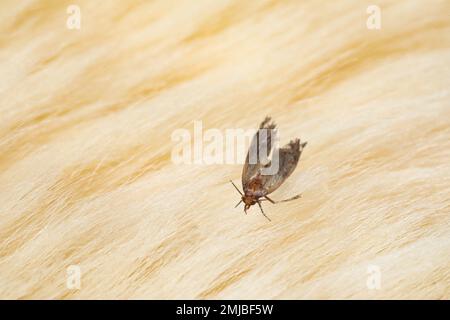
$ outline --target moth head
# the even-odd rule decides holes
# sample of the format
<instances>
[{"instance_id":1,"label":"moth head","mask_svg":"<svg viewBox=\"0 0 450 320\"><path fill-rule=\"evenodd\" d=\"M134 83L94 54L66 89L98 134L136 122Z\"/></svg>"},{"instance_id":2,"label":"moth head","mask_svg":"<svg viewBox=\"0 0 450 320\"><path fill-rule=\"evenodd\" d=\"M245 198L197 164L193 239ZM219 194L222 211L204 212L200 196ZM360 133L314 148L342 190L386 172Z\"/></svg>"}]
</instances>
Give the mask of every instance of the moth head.
<instances>
[{"instance_id":1,"label":"moth head","mask_svg":"<svg viewBox=\"0 0 450 320\"><path fill-rule=\"evenodd\" d=\"M254 197L250 196L248 196L244 195L243 197L242 195L242 202L244 202L245 206L245 208L246 210L250 208L250 206L254 205L255 203L256 205L256 201Z\"/></svg>"},{"instance_id":2,"label":"moth head","mask_svg":"<svg viewBox=\"0 0 450 320\"><path fill-rule=\"evenodd\" d=\"M246 211L253 205L257 203L257 201L255 197L249 195L243 194L235 184L230 180L230 181L235 188L239 193L241 195L241 199L235 207L239 206L240 203L243 202L245 206L244 209L244 211Z\"/></svg>"}]
</instances>

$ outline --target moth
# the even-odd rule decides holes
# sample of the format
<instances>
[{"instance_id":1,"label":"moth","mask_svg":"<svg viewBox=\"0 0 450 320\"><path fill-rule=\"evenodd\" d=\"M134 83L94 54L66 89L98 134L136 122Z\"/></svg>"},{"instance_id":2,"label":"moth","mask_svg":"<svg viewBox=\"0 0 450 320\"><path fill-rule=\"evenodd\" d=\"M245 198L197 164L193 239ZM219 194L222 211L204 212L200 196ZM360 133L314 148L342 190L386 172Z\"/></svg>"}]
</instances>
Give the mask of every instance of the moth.
<instances>
[{"instance_id":1,"label":"moth","mask_svg":"<svg viewBox=\"0 0 450 320\"><path fill-rule=\"evenodd\" d=\"M274 148L274 142L277 136L276 124L272 121L270 117L266 117L260 125L251 142L244 165L242 175L242 182L243 194L239 189L230 179L230 181L236 189L241 194L241 199L235 207L239 206L242 201L244 204L244 211L247 215L247 210L253 205L258 204L262 214L271 222L270 218L265 214L261 204L262 201L268 201L273 204L290 201L300 198L301 194L295 196L281 201L273 201L268 195L280 187L287 178L292 174L296 167L300 158L301 154L307 143L307 142L300 143L300 139L291 140L288 144L281 148ZM278 162L274 172L267 174L268 169L274 167L275 160Z\"/></svg>"}]
</instances>

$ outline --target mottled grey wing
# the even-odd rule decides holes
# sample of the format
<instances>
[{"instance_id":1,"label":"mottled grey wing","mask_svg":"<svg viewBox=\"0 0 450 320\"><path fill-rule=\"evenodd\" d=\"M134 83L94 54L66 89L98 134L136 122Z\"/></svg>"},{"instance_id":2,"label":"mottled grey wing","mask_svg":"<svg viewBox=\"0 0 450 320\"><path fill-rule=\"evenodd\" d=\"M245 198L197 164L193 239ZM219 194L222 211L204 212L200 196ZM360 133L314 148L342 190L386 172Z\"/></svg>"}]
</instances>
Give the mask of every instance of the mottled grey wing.
<instances>
[{"instance_id":1,"label":"mottled grey wing","mask_svg":"<svg viewBox=\"0 0 450 320\"><path fill-rule=\"evenodd\" d=\"M242 178L242 184L244 191L245 191L251 178L255 176L259 171L262 165L261 161L266 159L260 159L259 154L260 148L267 150L266 158L268 157L272 148L272 141L275 134L276 124L272 122L270 117L266 117L260 125L258 130L254 136L250 145L245 162L243 169ZM250 154L256 155L256 158L252 157L250 160ZM261 129L265 129L265 133L263 134ZM251 160L257 160L255 161L249 161Z\"/></svg>"},{"instance_id":2,"label":"mottled grey wing","mask_svg":"<svg viewBox=\"0 0 450 320\"><path fill-rule=\"evenodd\" d=\"M278 150L279 154L279 165L278 172L273 175L263 175L261 176L263 188L267 193L265 194L269 194L278 188L292 173L295 169L298 163L301 154L303 149L307 143L300 143L300 139L296 139L288 144L282 148L275 150L273 151L275 152Z\"/></svg>"}]
</instances>

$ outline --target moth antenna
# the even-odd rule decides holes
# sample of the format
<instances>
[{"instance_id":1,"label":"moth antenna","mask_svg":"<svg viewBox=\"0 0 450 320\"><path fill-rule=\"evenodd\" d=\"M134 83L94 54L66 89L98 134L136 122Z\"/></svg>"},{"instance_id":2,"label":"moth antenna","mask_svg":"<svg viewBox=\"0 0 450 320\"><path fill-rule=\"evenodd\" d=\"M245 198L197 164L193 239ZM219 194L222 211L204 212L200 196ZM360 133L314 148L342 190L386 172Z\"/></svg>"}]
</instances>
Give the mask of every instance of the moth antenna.
<instances>
[{"instance_id":1,"label":"moth antenna","mask_svg":"<svg viewBox=\"0 0 450 320\"><path fill-rule=\"evenodd\" d=\"M242 201L242 199L241 199L234 208L238 207Z\"/></svg>"},{"instance_id":2,"label":"moth antenna","mask_svg":"<svg viewBox=\"0 0 450 320\"><path fill-rule=\"evenodd\" d=\"M239 193L242 197L243 196L242 192L238 189L238 187L234 184L232 180L230 180L230 181L235 188Z\"/></svg>"},{"instance_id":3,"label":"moth antenna","mask_svg":"<svg viewBox=\"0 0 450 320\"><path fill-rule=\"evenodd\" d=\"M263 215L270 221L272 220L264 213L261 203L259 201L257 202Z\"/></svg>"}]
</instances>

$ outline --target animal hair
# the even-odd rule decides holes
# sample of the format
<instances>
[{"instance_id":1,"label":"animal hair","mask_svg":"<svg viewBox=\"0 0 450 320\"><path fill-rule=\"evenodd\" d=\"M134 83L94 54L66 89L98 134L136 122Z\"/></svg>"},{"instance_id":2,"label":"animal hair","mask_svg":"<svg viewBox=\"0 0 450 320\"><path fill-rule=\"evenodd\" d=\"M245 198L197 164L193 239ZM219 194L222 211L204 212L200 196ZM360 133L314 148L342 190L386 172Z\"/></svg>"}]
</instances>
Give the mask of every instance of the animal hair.
<instances>
[{"instance_id":1,"label":"animal hair","mask_svg":"<svg viewBox=\"0 0 450 320\"><path fill-rule=\"evenodd\" d=\"M367 26L369 1L237 1L87 1L4 1L0 2L0 267L0 298L23 299L136 299L337 299L379 298L384 299L450 299L450 68L450 1L376 1L382 17L379 30ZM277 121L281 146L296 137L309 142L294 173L270 197L277 201L301 193L301 199L274 205L264 201L264 209L272 221L268 222L254 205L246 216L240 208L232 208L240 198L228 180L241 181L242 164L175 164L172 160L172 133L178 129L192 130L193 121L201 121L204 129L255 128L267 114ZM81 14L80 28L72 28L66 22L74 13L67 8L76 2ZM74 269L81 273L78 287L67 285ZM379 274L379 287L369 286L374 269Z\"/></svg>"}]
</instances>

